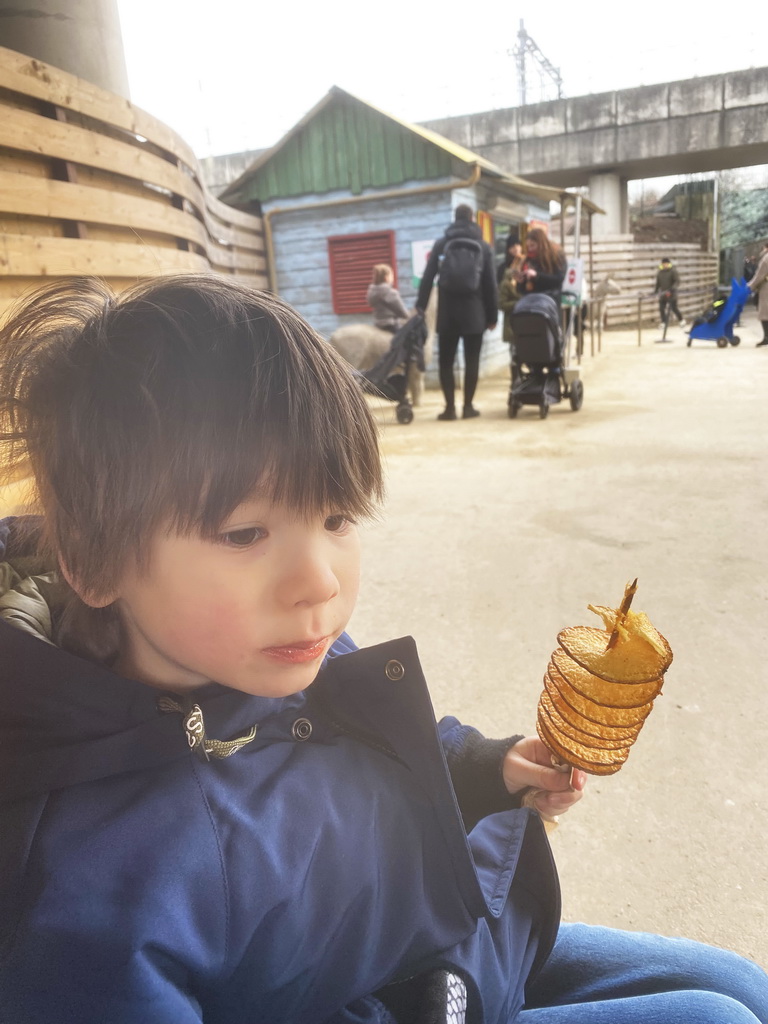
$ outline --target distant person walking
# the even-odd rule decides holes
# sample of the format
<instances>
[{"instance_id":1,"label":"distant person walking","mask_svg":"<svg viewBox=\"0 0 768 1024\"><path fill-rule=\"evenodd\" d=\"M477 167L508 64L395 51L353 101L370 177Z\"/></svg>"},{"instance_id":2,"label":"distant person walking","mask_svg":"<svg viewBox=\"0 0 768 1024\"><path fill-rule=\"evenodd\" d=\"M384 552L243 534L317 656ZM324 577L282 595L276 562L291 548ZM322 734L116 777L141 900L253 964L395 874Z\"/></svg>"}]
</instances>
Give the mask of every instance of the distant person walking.
<instances>
[{"instance_id":1,"label":"distant person walking","mask_svg":"<svg viewBox=\"0 0 768 1024\"><path fill-rule=\"evenodd\" d=\"M757 295L757 303L758 317L761 321L763 332L763 339L757 343L757 347L768 346L768 242L764 242L762 249L759 262L752 278L748 283L750 290Z\"/></svg>"},{"instance_id":2,"label":"distant person walking","mask_svg":"<svg viewBox=\"0 0 768 1024\"><path fill-rule=\"evenodd\" d=\"M394 273L392 267L386 264L378 264L373 267L373 280L367 291L367 301L373 310L375 327L394 333L409 319L409 314L397 290L393 287Z\"/></svg>"},{"instance_id":3,"label":"distant person walking","mask_svg":"<svg viewBox=\"0 0 768 1024\"><path fill-rule=\"evenodd\" d=\"M435 277L439 274L438 289L437 329L439 346L439 378L445 401L445 410L437 416L441 420L456 420L454 369L459 340L463 339L464 362L463 419L479 416L479 412L472 404L479 375L480 354L484 330L496 327L498 315L498 295L492 249L482 238L482 232L475 222L472 208L463 204L456 208L454 221L433 247L421 281L416 306L422 314L426 309Z\"/></svg>"},{"instance_id":4,"label":"distant person walking","mask_svg":"<svg viewBox=\"0 0 768 1024\"><path fill-rule=\"evenodd\" d=\"M656 276L655 291L659 298L660 327L664 327L667 321L668 309L678 318L680 328L688 325L679 310L677 303L677 291L679 284L679 274L677 269L670 258L666 257L661 260Z\"/></svg>"}]
</instances>

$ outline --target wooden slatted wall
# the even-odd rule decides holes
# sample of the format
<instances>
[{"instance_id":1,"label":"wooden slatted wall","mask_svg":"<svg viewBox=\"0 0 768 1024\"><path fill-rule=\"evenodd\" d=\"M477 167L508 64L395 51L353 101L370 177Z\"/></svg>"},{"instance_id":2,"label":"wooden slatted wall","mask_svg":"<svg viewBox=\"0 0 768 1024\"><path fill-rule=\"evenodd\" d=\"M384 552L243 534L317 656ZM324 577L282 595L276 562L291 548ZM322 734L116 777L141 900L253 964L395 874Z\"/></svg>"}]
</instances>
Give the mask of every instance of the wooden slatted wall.
<instances>
[{"instance_id":1,"label":"wooden slatted wall","mask_svg":"<svg viewBox=\"0 0 768 1024\"><path fill-rule=\"evenodd\" d=\"M119 289L141 277L170 272L217 271L263 288L267 286L265 247L261 219L226 206L204 189L197 159L187 144L166 126L122 98L25 55L0 47L0 311L23 292L49 279L66 275L98 275Z\"/></svg>"},{"instance_id":2,"label":"wooden slatted wall","mask_svg":"<svg viewBox=\"0 0 768 1024\"><path fill-rule=\"evenodd\" d=\"M700 245L685 243L636 243L630 234L593 239L593 264L595 285L609 275L622 288L619 295L609 295L606 300L607 325L617 327L633 324L637 322L638 295L642 295L641 314L643 322L658 322L658 302L649 296L653 293L660 257L669 256L678 268L680 279L678 305L685 317L690 320L697 315L708 305L718 281L718 254L701 251ZM581 254L584 258L585 280L589 281L589 242L587 236L581 235ZM566 254L570 256L573 251L573 236L566 238Z\"/></svg>"}]
</instances>

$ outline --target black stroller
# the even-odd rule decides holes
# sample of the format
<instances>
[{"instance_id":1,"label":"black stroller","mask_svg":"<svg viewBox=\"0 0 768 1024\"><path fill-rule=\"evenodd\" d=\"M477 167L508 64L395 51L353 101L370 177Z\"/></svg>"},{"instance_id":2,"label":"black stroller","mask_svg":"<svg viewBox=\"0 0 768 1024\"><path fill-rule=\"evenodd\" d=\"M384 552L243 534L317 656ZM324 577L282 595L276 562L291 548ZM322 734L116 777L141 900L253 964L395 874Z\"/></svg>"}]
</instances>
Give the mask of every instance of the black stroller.
<instances>
[{"instance_id":1,"label":"black stroller","mask_svg":"<svg viewBox=\"0 0 768 1024\"><path fill-rule=\"evenodd\" d=\"M572 410L577 411L583 403L583 385L579 377L579 369L564 369L564 346L559 311L553 297L543 293L531 293L522 297L515 306L511 316L513 334L512 381L508 399L508 416L515 419L522 405L537 405L542 419L548 415L549 406L560 402L562 398L569 398Z\"/></svg>"},{"instance_id":2,"label":"black stroller","mask_svg":"<svg viewBox=\"0 0 768 1024\"><path fill-rule=\"evenodd\" d=\"M427 336L426 322L422 315L417 314L412 317L393 336L390 348L372 368L364 371L357 371L363 391L397 403L396 410L397 421L403 425L412 422L414 416L412 404L407 395L408 372L410 367L414 363L421 372L425 372L424 347Z\"/></svg>"}]
</instances>

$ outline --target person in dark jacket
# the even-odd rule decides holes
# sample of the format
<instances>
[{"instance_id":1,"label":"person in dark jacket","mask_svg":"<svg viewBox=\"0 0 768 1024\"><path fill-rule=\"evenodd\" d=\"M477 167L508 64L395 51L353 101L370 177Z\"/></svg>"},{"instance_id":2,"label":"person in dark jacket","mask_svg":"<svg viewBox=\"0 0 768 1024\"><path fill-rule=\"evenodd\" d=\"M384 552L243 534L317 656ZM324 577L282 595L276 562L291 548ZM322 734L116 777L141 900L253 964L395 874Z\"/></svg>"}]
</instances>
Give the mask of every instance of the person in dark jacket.
<instances>
[{"instance_id":1,"label":"person in dark jacket","mask_svg":"<svg viewBox=\"0 0 768 1024\"><path fill-rule=\"evenodd\" d=\"M463 339L464 364L463 418L472 418L480 414L472 404L478 380L481 349L484 330L495 328L498 317L498 297L492 250L482 238L482 231L474 221L474 213L468 205L463 204L456 207L454 221L433 247L420 284L416 306L422 312L426 309L434 279L439 273L447 245L468 239L471 245L478 246L477 282L471 281L465 289L449 287L443 274L438 280L438 298L437 327L439 350L439 375L446 408L437 418L441 420L456 420L454 367L459 341Z\"/></svg>"},{"instance_id":2,"label":"person in dark jacket","mask_svg":"<svg viewBox=\"0 0 768 1024\"><path fill-rule=\"evenodd\" d=\"M356 380L327 344L284 302L221 277L188 275L153 279L116 296L98 282L81 279L43 289L0 333L0 465L9 476L29 459L44 515L0 521L0 1022L16 1024L416 1024L465 1020L482 1024L633 1024L638 1021L768 1022L768 979L758 967L734 955L694 943L580 925L558 925L560 891L540 815L521 803L530 786L539 811L552 816L578 802L585 778L556 772L538 737L489 740L449 716L437 724L411 637L358 651L344 631L358 595L359 543L355 520L370 514L381 495L382 473L374 422Z\"/></svg>"},{"instance_id":3,"label":"person in dark jacket","mask_svg":"<svg viewBox=\"0 0 768 1024\"><path fill-rule=\"evenodd\" d=\"M679 273L670 258L665 257L660 262L655 281L655 292L659 297L660 326L663 327L668 318L668 308L678 318L680 328L688 325L679 310L677 302L677 292L679 285Z\"/></svg>"},{"instance_id":4,"label":"person in dark jacket","mask_svg":"<svg viewBox=\"0 0 768 1024\"><path fill-rule=\"evenodd\" d=\"M520 268L515 275L521 294L532 293L543 293L552 296L559 310L561 305L562 287L566 271L566 260L562 249L550 240L545 230L541 228L532 228L527 234L525 240L525 256Z\"/></svg>"},{"instance_id":5,"label":"person in dark jacket","mask_svg":"<svg viewBox=\"0 0 768 1024\"><path fill-rule=\"evenodd\" d=\"M392 267L386 264L379 264L373 267L373 279L367 291L367 302L372 307L374 315L374 326L395 334L406 322L409 318L409 314L397 289L393 287L394 275Z\"/></svg>"}]
</instances>

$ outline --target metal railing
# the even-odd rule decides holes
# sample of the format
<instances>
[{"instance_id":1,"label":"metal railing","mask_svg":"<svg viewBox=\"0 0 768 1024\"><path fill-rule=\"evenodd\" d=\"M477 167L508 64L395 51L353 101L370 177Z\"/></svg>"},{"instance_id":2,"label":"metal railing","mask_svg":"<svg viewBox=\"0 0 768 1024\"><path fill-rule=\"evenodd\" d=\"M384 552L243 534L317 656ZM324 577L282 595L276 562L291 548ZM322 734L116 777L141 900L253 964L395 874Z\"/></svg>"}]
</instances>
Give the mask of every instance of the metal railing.
<instances>
[{"instance_id":1,"label":"metal railing","mask_svg":"<svg viewBox=\"0 0 768 1024\"><path fill-rule=\"evenodd\" d=\"M706 302L711 302L713 299L718 297L719 289L717 285L712 285L708 286L701 286L697 288L678 289L676 294L678 298L685 295L697 295L702 297L702 306ZM638 293L637 298L637 318L638 346L642 346L642 326L643 322L642 313L642 303L653 301L658 305L659 299L659 293L654 293L646 294Z\"/></svg>"}]
</instances>

